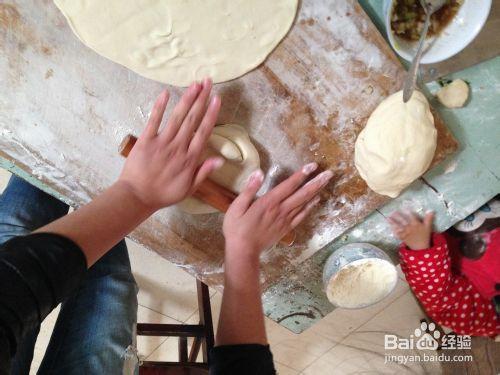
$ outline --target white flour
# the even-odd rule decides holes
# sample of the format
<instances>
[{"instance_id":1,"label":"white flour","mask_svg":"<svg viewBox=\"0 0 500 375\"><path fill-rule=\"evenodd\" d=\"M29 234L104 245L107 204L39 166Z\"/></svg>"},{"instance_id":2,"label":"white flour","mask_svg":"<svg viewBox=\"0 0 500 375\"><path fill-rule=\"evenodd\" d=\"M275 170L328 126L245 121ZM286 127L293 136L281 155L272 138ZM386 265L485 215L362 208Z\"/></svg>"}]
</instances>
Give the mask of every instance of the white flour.
<instances>
[{"instance_id":1,"label":"white flour","mask_svg":"<svg viewBox=\"0 0 500 375\"><path fill-rule=\"evenodd\" d=\"M326 290L328 299L337 306L345 308L360 308L370 305L379 301L389 294L396 284L398 276L395 267L387 261L379 259L364 259L354 262L344 268L330 280Z\"/></svg>"}]
</instances>

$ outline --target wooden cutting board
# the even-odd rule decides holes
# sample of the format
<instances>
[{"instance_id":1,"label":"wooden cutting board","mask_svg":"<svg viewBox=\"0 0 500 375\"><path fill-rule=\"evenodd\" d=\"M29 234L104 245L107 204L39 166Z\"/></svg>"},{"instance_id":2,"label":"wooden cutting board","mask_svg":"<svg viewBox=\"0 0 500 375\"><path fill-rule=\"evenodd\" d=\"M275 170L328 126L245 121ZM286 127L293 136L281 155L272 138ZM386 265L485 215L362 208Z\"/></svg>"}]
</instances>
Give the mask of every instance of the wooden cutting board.
<instances>
[{"instance_id":1,"label":"wooden cutting board","mask_svg":"<svg viewBox=\"0 0 500 375\"><path fill-rule=\"evenodd\" d=\"M288 35L262 66L241 78L215 87L224 102L219 123L236 123L246 126L261 155L263 169L267 174L264 191L273 186L305 162L316 161L335 172L335 177L322 196L322 204L299 229L296 244L291 248L276 247L265 252L262 257L264 270L262 282L268 284L278 277L287 266L298 264L364 218L389 199L370 191L357 173L353 161L354 141L370 114L383 98L401 88L405 72L391 50L356 1L302 0L295 23ZM116 153L116 148L123 136L130 132L140 134L154 98L162 88L161 84L146 79L97 55L79 42L51 1L31 1L17 0L0 4L0 80L4 83L0 88L0 154L35 176L76 205L84 204L116 179L123 162ZM221 232L222 214L189 216L172 207L160 211L133 232L131 237L212 285L221 285L223 268L223 237ZM457 143L435 113L438 141L434 165L458 148ZM168 113L182 92L172 87Z\"/></svg>"}]
</instances>

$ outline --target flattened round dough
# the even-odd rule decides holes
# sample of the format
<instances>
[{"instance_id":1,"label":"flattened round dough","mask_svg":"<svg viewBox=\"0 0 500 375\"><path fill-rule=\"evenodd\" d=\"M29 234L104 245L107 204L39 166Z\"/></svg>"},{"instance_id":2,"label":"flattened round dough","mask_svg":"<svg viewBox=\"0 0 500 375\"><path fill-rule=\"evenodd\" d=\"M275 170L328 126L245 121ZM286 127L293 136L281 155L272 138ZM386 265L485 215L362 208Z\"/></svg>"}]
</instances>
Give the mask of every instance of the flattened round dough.
<instances>
[{"instance_id":1,"label":"flattened round dough","mask_svg":"<svg viewBox=\"0 0 500 375\"><path fill-rule=\"evenodd\" d=\"M53 0L66 17L73 31L83 43L100 54L148 78L169 84L180 86L187 86L193 81L209 76L217 83L237 78L261 64L287 33L294 20L299 0L93 0Z\"/></svg>"},{"instance_id":2,"label":"flattened round dough","mask_svg":"<svg viewBox=\"0 0 500 375\"><path fill-rule=\"evenodd\" d=\"M357 138L355 146L355 164L361 176L372 190L378 193L392 197L398 196L400 192L427 170L433 158L437 142L437 132L434 125L434 119L428 101L422 93L415 91L410 100L404 104L402 90L383 100L371 115L365 127Z\"/></svg>"},{"instance_id":3,"label":"flattened round dough","mask_svg":"<svg viewBox=\"0 0 500 375\"><path fill-rule=\"evenodd\" d=\"M442 88L437 92L437 95L439 102L448 108L462 108L468 99L469 95L469 88L468 84L464 81L460 79L456 79L449 84Z\"/></svg>"},{"instance_id":4,"label":"flattened round dough","mask_svg":"<svg viewBox=\"0 0 500 375\"><path fill-rule=\"evenodd\" d=\"M250 174L260 167L260 160L258 152L252 143L246 131L242 126L233 124L216 126L208 142L208 147L204 157L206 158L214 156L221 155L227 160L222 167L211 174L210 179L232 191L239 193L243 188ZM217 210L195 198L187 198L177 206L183 211L191 214L203 214L217 212Z\"/></svg>"}]
</instances>

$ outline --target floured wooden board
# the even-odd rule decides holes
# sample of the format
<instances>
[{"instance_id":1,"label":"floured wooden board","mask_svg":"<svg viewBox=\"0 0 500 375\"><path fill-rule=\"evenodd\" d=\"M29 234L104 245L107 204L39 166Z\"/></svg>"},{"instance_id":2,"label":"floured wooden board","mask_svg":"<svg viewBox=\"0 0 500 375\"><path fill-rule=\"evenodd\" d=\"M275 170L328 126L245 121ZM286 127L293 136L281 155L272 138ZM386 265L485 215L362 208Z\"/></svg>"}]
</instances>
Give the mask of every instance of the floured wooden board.
<instances>
[{"instance_id":1,"label":"floured wooden board","mask_svg":"<svg viewBox=\"0 0 500 375\"><path fill-rule=\"evenodd\" d=\"M303 0L295 25L285 39L260 68L241 78L215 87L224 102L219 123L237 123L246 126L260 152L266 176L265 191L305 162L316 161L335 172L335 177L324 193L322 205L299 230L296 244L291 248L273 248L263 254L263 283L268 284L279 276L285 266L303 261L365 217L388 199L370 191L358 175L353 164L354 141L372 111L383 98L400 89L405 72L374 26L355 1ZM101 57L82 45L73 35L64 18L50 1L14 1L0 3L0 109L1 155L35 176L76 205L84 204L116 179L124 162L115 151L122 138L129 133L139 134L145 124L152 102L163 87ZM159 212L134 231L131 237L212 285L220 285L222 280L223 240L221 231L222 215L189 216L172 207ZM457 143L437 116L438 146L434 164L456 150ZM182 91L171 87L170 112Z\"/></svg>"}]
</instances>

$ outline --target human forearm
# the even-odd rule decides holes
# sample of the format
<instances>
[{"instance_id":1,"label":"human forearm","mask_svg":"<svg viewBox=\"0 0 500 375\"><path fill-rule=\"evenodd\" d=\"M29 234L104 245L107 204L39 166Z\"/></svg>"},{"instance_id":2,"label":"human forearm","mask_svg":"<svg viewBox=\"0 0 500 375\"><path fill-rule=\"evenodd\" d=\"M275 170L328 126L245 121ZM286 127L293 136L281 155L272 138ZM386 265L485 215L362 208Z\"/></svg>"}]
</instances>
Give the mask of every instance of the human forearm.
<instances>
[{"instance_id":1,"label":"human forearm","mask_svg":"<svg viewBox=\"0 0 500 375\"><path fill-rule=\"evenodd\" d=\"M329 181L333 175L331 171L324 171L306 183L307 179L319 166L315 163L309 163L263 196L256 199L256 194L261 187L264 179L263 171L257 170L250 176L245 188L232 204L225 216L223 229L226 240L225 257L225 285L217 338L217 345L240 344L267 344L261 296L259 257L262 251L270 247L301 222L320 200L318 193Z\"/></svg>"},{"instance_id":2,"label":"human forearm","mask_svg":"<svg viewBox=\"0 0 500 375\"><path fill-rule=\"evenodd\" d=\"M37 230L36 232L47 232L59 234L72 240L79 245L86 257L88 268L93 264L111 248L154 212L153 208L147 206L140 201L126 183L118 181L91 202L72 213Z\"/></svg>"},{"instance_id":3,"label":"human forearm","mask_svg":"<svg viewBox=\"0 0 500 375\"><path fill-rule=\"evenodd\" d=\"M177 203L192 193L211 172L222 164L223 160L219 158L211 158L199 164L203 150L215 124L220 106L220 100L217 96L209 100L212 84L207 78L202 84L193 83L186 91L173 111L173 115L164 130L160 130L163 117L170 95L165 91L159 96L152 110L148 124L131 151L118 181L90 203L71 214L37 230L41 232L53 232L69 238L78 244L84 252L89 267L144 220L158 209Z\"/></svg>"},{"instance_id":4,"label":"human forearm","mask_svg":"<svg viewBox=\"0 0 500 375\"><path fill-rule=\"evenodd\" d=\"M260 273L259 258L255 256L255 251L245 249L244 245L226 244L225 273L225 282L223 298L216 341L217 345L252 344L268 344L266 338L259 277Z\"/></svg>"}]
</instances>

